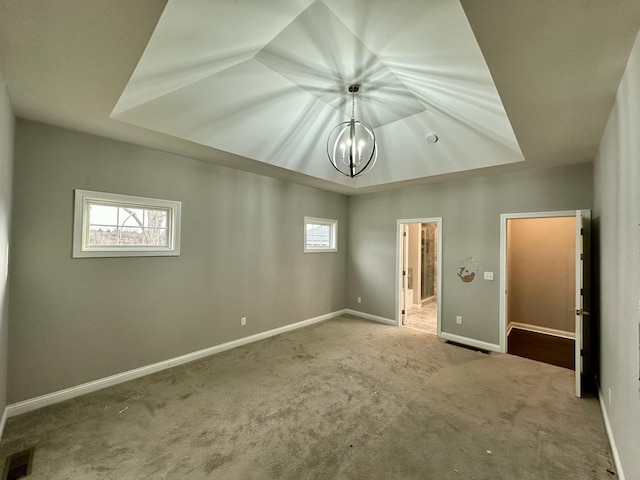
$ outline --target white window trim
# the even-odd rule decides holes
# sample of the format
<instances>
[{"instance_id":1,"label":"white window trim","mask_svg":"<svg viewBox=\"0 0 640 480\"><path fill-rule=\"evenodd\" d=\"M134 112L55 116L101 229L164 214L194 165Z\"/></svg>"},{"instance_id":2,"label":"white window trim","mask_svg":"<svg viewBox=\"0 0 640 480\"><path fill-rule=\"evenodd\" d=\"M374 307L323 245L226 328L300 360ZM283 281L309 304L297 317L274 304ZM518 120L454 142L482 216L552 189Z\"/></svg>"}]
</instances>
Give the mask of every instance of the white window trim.
<instances>
[{"instance_id":1,"label":"white window trim","mask_svg":"<svg viewBox=\"0 0 640 480\"><path fill-rule=\"evenodd\" d=\"M338 220L304 216L304 252L307 253L332 252L337 252L338 226ZM329 247L319 246L307 246L307 224L324 225L331 226L331 242Z\"/></svg>"},{"instance_id":2,"label":"white window trim","mask_svg":"<svg viewBox=\"0 0 640 480\"><path fill-rule=\"evenodd\" d=\"M73 243L73 258L98 257L128 257L151 256L180 256L180 238L181 202L151 198L75 189L75 197ZM149 209L159 208L168 209L169 213L167 221L168 231L168 246L111 245L90 246L88 242L89 202L103 202L110 205L123 205Z\"/></svg>"}]
</instances>

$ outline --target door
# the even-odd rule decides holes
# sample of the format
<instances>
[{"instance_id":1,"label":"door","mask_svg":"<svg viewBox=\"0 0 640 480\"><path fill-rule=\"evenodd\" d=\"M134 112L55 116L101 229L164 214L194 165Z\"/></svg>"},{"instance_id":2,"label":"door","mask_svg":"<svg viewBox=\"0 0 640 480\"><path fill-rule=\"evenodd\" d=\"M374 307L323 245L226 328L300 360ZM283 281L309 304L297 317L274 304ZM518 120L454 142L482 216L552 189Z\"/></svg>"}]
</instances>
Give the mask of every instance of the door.
<instances>
[{"instance_id":1,"label":"door","mask_svg":"<svg viewBox=\"0 0 640 480\"><path fill-rule=\"evenodd\" d=\"M408 233L409 227L407 224L403 224L401 234L401 256L402 260L401 267L401 319L402 325L406 325L406 317L409 306L406 301L407 297L408 283Z\"/></svg>"},{"instance_id":2,"label":"door","mask_svg":"<svg viewBox=\"0 0 640 480\"><path fill-rule=\"evenodd\" d=\"M585 357L590 354L590 339L589 335L590 329L590 286L589 282L590 234L590 210L576 210L576 273L575 278L576 282L575 293L575 380L576 396L581 397L583 393L583 382L586 364Z\"/></svg>"},{"instance_id":3,"label":"door","mask_svg":"<svg viewBox=\"0 0 640 480\"><path fill-rule=\"evenodd\" d=\"M421 287L421 300L423 300L435 296L435 238L436 236L435 231L436 229L435 224L431 224L423 223L421 226L421 250L423 262Z\"/></svg>"}]
</instances>

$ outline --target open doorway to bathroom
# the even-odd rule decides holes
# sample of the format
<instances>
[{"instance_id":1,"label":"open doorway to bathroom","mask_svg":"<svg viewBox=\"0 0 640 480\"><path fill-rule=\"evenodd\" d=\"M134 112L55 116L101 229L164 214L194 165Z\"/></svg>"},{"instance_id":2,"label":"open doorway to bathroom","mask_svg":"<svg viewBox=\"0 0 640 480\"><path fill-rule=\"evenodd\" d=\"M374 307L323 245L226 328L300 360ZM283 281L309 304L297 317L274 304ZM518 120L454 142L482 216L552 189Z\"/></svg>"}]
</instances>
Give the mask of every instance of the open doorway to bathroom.
<instances>
[{"instance_id":1,"label":"open doorway to bathroom","mask_svg":"<svg viewBox=\"0 0 640 480\"><path fill-rule=\"evenodd\" d=\"M399 234L398 251L399 261L398 282L399 310L398 314L399 324L426 332L435 335L439 334L440 302L441 226L441 219L437 218L422 219L398 220Z\"/></svg>"}]
</instances>

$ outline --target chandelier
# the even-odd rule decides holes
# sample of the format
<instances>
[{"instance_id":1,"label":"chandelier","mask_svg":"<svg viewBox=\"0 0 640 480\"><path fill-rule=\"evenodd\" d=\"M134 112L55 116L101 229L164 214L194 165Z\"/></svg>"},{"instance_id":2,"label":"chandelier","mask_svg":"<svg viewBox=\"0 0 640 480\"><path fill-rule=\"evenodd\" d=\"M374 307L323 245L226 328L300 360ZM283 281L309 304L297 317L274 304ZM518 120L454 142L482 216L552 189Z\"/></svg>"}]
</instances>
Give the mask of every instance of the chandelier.
<instances>
[{"instance_id":1,"label":"chandelier","mask_svg":"<svg viewBox=\"0 0 640 480\"><path fill-rule=\"evenodd\" d=\"M355 94L359 92L360 86L355 84L349 86L348 90L352 95L352 112L350 121L343 122L334 127L328 138L327 145L327 153L333 167L342 174L352 178L370 171L376 163L378 151L373 128L355 118Z\"/></svg>"}]
</instances>

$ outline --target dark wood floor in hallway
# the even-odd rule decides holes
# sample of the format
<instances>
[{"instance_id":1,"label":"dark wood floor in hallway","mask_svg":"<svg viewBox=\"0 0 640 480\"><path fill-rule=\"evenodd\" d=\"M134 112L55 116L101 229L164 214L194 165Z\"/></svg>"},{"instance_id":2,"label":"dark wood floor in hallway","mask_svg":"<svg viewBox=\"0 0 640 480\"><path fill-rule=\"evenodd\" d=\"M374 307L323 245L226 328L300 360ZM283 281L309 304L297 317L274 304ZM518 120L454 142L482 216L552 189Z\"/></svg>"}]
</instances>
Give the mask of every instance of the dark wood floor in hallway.
<instances>
[{"instance_id":1,"label":"dark wood floor in hallway","mask_svg":"<svg viewBox=\"0 0 640 480\"><path fill-rule=\"evenodd\" d=\"M518 328L513 328L509 334L508 339L508 353L526 358L551 364L570 369L575 369L575 352L574 347L575 343L573 339L526 330Z\"/></svg>"}]
</instances>

